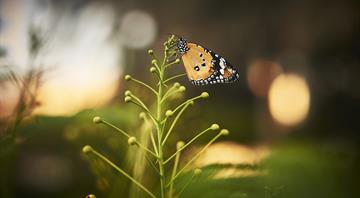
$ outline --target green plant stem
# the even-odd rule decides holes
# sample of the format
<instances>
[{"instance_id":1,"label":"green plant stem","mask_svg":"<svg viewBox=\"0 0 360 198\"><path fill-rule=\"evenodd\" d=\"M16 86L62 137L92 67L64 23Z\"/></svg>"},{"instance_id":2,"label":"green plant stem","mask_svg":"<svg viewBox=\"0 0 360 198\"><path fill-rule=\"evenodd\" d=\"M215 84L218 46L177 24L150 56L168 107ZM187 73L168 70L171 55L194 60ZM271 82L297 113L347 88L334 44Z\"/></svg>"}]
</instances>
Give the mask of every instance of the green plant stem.
<instances>
[{"instance_id":1,"label":"green plant stem","mask_svg":"<svg viewBox=\"0 0 360 198\"><path fill-rule=\"evenodd\" d=\"M149 108L136 96L132 94L129 95L136 100L139 104L143 106L143 108L147 110L149 113Z\"/></svg>"},{"instance_id":2,"label":"green plant stem","mask_svg":"<svg viewBox=\"0 0 360 198\"><path fill-rule=\"evenodd\" d=\"M148 161L148 162L153 168L156 172L158 175L159 173L159 171L155 165L151 160L152 159L149 159L147 155L144 155L146 160Z\"/></svg>"},{"instance_id":3,"label":"green plant stem","mask_svg":"<svg viewBox=\"0 0 360 198\"><path fill-rule=\"evenodd\" d=\"M162 98L161 103L164 102L166 98L178 89L179 88L177 88L174 86L171 87L171 88L166 91L168 92L165 92L164 96Z\"/></svg>"},{"instance_id":4,"label":"green plant stem","mask_svg":"<svg viewBox=\"0 0 360 198\"><path fill-rule=\"evenodd\" d=\"M209 128L208 128L203 131L199 133L188 142L183 146L179 149L172 155L166 160L165 159L164 164L168 163L171 159L177 155L177 153L181 152L183 150L193 142L201 136L207 132L211 130L210 126Z\"/></svg>"},{"instance_id":5,"label":"green plant stem","mask_svg":"<svg viewBox=\"0 0 360 198\"><path fill-rule=\"evenodd\" d=\"M205 145L193 158L187 162L181 170L179 170L177 174L173 177L171 179L167 185L168 186L184 171L189 165L203 153L214 141L219 138L222 134L219 132L218 134Z\"/></svg>"},{"instance_id":6,"label":"green plant stem","mask_svg":"<svg viewBox=\"0 0 360 198\"><path fill-rule=\"evenodd\" d=\"M142 105L142 104L139 103L132 100L130 102L138 106L146 112L154 123L154 125L157 121L149 110L148 108L147 110L147 107Z\"/></svg>"},{"instance_id":7,"label":"green plant stem","mask_svg":"<svg viewBox=\"0 0 360 198\"><path fill-rule=\"evenodd\" d=\"M158 150L156 145L154 136L152 131L151 130L150 136L153 146L153 148L154 150L158 157Z\"/></svg>"},{"instance_id":8,"label":"green plant stem","mask_svg":"<svg viewBox=\"0 0 360 198\"><path fill-rule=\"evenodd\" d=\"M196 175L195 176L195 172L184 185L181 190L177 193L177 198L178 196L179 198L182 193L186 188L193 180Z\"/></svg>"},{"instance_id":9,"label":"green plant stem","mask_svg":"<svg viewBox=\"0 0 360 198\"><path fill-rule=\"evenodd\" d=\"M183 106L191 102L192 101L194 101L203 97L199 96L196 96L196 97L189 99L185 101L176 107L173 111L175 113L177 111Z\"/></svg>"},{"instance_id":10,"label":"green plant stem","mask_svg":"<svg viewBox=\"0 0 360 198\"><path fill-rule=\"evenodd\" d=\"M102 120L102 123L114 129L119 132L123 135L127 137L128 138L132 137L127 133L121 129L108 122L104 120ZM139 141L135 140L137 141L135 142L137 146L142 149L154 156L156 158L158 158L157 154L156 154L150 150L146 147L142 145Z\"/></svg>"},{"instance_id":11,"label":"green plant stem","mask_svg":"<svg viewBox=\"0 0 360 198\"><path fill-rule=\"evenodd\" d=\"M160 182L160 190L161 198L165 198L165 177L164 173L163 154L163 149L161 144L162 134L162 129L161 124L160 122L156 122L157 137L158 143L158 159ZM161 102L163 95L163 82L164 70L162 66L161 68L160 66L160 72L159 74L160 78L160 82L158 87L157 98L157 121L162 120L162 106ZM167 58L165 51L164 59L162 63L163 67Z\"/></svg>"},{"instance_id":12,"label":"green plant stem","mask_svg":"<svg viewBox=\"0 0 360 198\"><path fill-rule=\"evenodd\" d=\"M176 62L175 60L171 62L165 65L164 64L164 68L170 67L172 65L177 64L180 62Z\"/></svg>"},{"instance_id":13,"label":"green plant stem","mask_svg":"<svg viewBox=\"0 0 360 198\"><path fill-rule=\"evenodd\" d=\"M166 83L177 78L182 77L188 75L185 73L177 75L176 75L169 78L164 81L164 83Z\"/></svg>"},{"instance_id":14,"label":"green plant stem","mask_svg":"<svg viewBox=\"0 0 360 198\"><path fill-rule=\"evenodd\" d=\"M181 90L179 89L175 89L177 90L172 90L174 91L170 92L165 96L163 98L161 102L167 101L166 100L167 98L176 93L181 92Z\"/></svg>"},{"instance_id":15,"label":"green plant stem","mask_svg":"<svg viewBox=\"0 0 360 198\"><path fill-rule=\"evenodd\" d=\"M176 151L176 155L173 168L172 173L171 179L172 178L176 175L177 169L179 162L181 151L179 148L177 153ZM170 182L169 193L169 197L173 197L173 192L174 194L173 190L174 182L172 182L171 184Z\"/></svg>"},{"instance_id":16,"label":"green plant stem","mask_svg":"<svg viewBox=\"0 0 360 198\"><path fill-rule=\"evenodd\" d=\"M101 159L107 163L115 169L120 173L126 177L130 180L136 185L149 195L151 197L156 198L156 196L152 193L145 187L140 183L137 181L123 170L116 165L107 158L95 150L93 149L91 149L92 154L93 153Z\"/></svg>"},{"instance_id":17,"label":"green plant stem","mask_svg":"<svg viewBox=\"0 0 360 198\"><path fill-rule=\"evenodd\" d=\"M145 83L139 80L132 78L131 79L131 80L147 88L152 91L155 95L158 95L158 93L151 87Z\"/></svg>"},{"instance_id":18,"label":"green plant stem","mask_svg":"<svg viewBox=\"0 0 360 198\"><path fill-rule=\"evenodd\" d=\"M158 152L157 147L155 141L155 140L154 136L153 131L151 126L150 135L151 140L153 147L154 151L158 157ZM144 117L144 122L149 125L150 125L149 121L147 117Z\"/></svg>"},{"instance_id":19,"label":"green plant stem","mask_svg":"<svg viewBox=\"0 0 360 198\"><path fill-rule=\"evenodd\" d=\"M119 132L123 135L127 137L128 138L132 137L126 132L112 124L102 119L102 122L100 122L114 129Z\"/></svg>"},{"instance_id":20,"label":"green plant stem","mask_svg":"<svg viewBox=\"0 0 360 198\"><path fill-rule=\"evenodd\" d=\"M189 103L185 105L176 116L173 121L171 125L166 134L166 135L161 144L163 145L161 146L164 146L169 136L178 120L182 114L189 105Z\"/></svg>"},{"instance_id":21,"label":"green plant stem","mask_svg":"<svg viewBox=\"0 0 360 198\"><path fill-rule=\"evenodd\" d=\"M142 145L139 141L136 140L135 144L138 146L140 147L138 148L140 148L147 152L156 158L158 158L157 154L156 154L152 151L146 147Z\"/></svg>"}]
</instances>

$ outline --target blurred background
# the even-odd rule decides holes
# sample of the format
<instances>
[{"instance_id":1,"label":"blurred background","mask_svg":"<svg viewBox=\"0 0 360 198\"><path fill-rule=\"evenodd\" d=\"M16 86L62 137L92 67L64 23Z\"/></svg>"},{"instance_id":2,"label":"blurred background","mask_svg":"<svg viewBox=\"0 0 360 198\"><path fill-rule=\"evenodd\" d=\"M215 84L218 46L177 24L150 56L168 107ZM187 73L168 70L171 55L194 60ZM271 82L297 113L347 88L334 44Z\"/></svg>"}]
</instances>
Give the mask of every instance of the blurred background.
<instances>
[{"instance_id":1,"label":"blurred background","mask_svg":"<svg viewBox=\"0 0 360 198\"><path fill-rule=\"evenodd\" d=\"M197 0L154 1L140 0L131 1L99 0L0 0L0 159L1 197L83 197L91 193L101 197L143 197L133 192L129 182L100 161L82 156L81 151L82 145L89 144L129 171L136 161L126 145L126 141L106 127L96 126L91 121L93 116L98 115L125 129L133 129L139 126L138 108L123 103L123 93L130 85L123 80L123 76L128 73L146 82L155 82L149 73L150 59L146 52L150 47L161 55L162 44L170 34L180 35L191 41L202 45L222 55L237 68L241 79L231 84L195 87L184 77L179 82L187 88L186 97L191 97L208 90L210 99L198 103L186 113L184 118L176 128L177 132L170 140L175 145L176 139L188 140L213 122L230 130L231 134L210 147L208 151L197 160L194 166L205 167L204 176L192 183L183 193L183 197L358 197L360 182L359 140L360 96L360 8L358 0L252 1L227 1ZM244 170L237 165L245 164L256 165L260 163L263 170ZM151 102L151 95L134 86L134 90L147 102ZM145 183L156 188L157 184L151 174L144 178ZM174 74L186 72L181 64L171 69ZM199 146L208 140L198 142ZM168 146L171 151L176 146Z\"/></svg>"}]
</instances>

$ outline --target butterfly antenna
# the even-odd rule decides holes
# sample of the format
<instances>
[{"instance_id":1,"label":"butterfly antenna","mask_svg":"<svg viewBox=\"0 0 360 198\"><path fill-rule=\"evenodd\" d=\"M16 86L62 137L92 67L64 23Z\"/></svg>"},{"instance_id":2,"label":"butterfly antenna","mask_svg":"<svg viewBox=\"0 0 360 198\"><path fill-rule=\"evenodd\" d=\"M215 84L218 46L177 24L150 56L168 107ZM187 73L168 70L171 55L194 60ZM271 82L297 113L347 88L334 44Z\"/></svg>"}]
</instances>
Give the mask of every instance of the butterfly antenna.
<instances>
[{"instance_id":1,"label":"butterfly antenna","mask_svg":"<svg viewBox=\"0 0 360 198\"><path fill-rule=\"evenodd\" d=\"M167 33L167 35L171 36L175 36L176 38L180 38L182 37L176 34L171 33Z\"/></svg>"}]
</instances>

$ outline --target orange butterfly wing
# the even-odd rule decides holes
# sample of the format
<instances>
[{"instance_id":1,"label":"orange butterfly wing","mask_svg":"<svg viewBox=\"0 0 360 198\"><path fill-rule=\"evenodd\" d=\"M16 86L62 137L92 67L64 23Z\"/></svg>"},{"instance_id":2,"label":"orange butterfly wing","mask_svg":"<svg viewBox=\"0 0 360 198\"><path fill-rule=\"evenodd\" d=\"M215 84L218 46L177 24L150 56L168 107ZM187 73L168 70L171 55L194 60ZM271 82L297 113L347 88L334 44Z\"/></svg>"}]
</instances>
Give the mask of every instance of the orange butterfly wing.
<instances>
[{"instance_id":1,"label":"orange butterfly wing","mask_svg":"<svg viewBox=\"0 0 360 198\"><path fill-rule=\"evenodd\" d=\"M182 58L188 77L192 82L193 84L197 85L201 85L221 83L227 83L235 81L239 76L235 68L230 65L226 60L217 54L203 47L193 43L187 43L187 47L185 52L183 53Z\"/></svg>"},{"instance_id":2,"label":"orange butterfly wing","mask_svg":"<svg viewBox=\"0 0 360 198\"><path fill-rule=\"evenodd\" d=\"M189 79L192 80L197 80L204 79L210 76L213 72L212 63L211 65L212 56L208 53L206 52L204 48L192 43L188 44L189 49L182 57L183 62Z\"/></svg>"}]
</instances>

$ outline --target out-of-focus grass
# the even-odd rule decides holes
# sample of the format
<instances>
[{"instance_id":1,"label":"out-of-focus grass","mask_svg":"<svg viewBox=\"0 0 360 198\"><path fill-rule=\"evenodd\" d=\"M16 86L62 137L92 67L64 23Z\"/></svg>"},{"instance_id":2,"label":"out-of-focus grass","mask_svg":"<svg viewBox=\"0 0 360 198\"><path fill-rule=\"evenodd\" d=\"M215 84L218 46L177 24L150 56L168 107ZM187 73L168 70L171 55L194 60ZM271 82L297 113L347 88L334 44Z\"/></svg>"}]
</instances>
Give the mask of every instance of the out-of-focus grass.
<instances>
[{"instance_id":1,"label":"out-of-focus grass","mask_svg":"<svg viewBox=\"0 0 360 198\"><path fill-rule=\"evenodd\" d=\"M72 117L37 117L30 122L26 122L19 128L24 141L17 149L17 154L10 173L11 179L9 183L15 196L19 197L27 195L53 197L75 197L84 196L88 193L92 193L100 197L117 197L127 195L130 184L125 178L120 177L110 168L95 158L89 157L91 164L90 168L80 152L82 145L89 142L123 167L128 168L125 155L127 149L125 144L126 140L121 138L106 127L99 126L95 127L88 119L95 115L101 115L117 124L132 127L138 124L137 110L129 106L116 106L95 111L89 110L80 113ZM256 167L249 166L213 165L202 168L202 173L191 182L179 197L256 197L264 198L277 197L282 198L295 197L357 197L359 183L357 178L356 155L356 150L350 146L335 144L328 144L311 141L285 141L271 148L272 154ZM18 169L24 155L31 155L35 154L44 154L61 157L70 161L71 178L65 185L58 189L50 192L45 189L31 187L19 181ZM246 177L216 178L212 177L222 170L231 168L240 170L260 168L261 174ZM187 182L188 177L192 176L193 172L189 172L179 179L176 184L179 189ZM154 177L147 173L145 177Z\"/></svg>"},{"instance_id":2,"label":"out-of-focus grass","mask_svg":"<svg viewBox=\"0 0 360 198\"><path fill-rule=\"evenodd\" d=\"M355 178L352 174L352 170L348 169L354 165L355 157L353 151L340 152L331 145L320 146L313 143L288 143L274 148L273 152L260 166L260 170L264 171L265 174L257 176L237 177L216 179L212 177L214 173L230 167L229 165L209 166L203 169L203 174L191 184L189 188L185 190L181 197L253 197L280 197L278 198L297 197L356 197L354 190L359 183L356 183ZM238 171L243 171L244 167L238 167ZM185 176L182 181L188 180ZM183 186L183 183L178 184Z\"/></svg>"}]
</instances>

